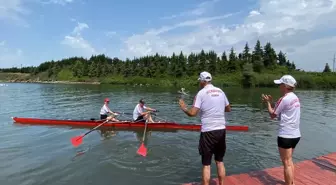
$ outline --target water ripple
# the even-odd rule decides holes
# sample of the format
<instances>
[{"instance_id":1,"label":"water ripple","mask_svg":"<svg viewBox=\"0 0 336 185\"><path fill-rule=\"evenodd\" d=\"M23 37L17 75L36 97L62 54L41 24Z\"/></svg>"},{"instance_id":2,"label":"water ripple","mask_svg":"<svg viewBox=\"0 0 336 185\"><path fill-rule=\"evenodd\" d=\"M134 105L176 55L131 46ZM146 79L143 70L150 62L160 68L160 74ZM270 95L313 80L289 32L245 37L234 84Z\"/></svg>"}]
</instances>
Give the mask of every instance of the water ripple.
<instances>
[{"instance_id":1,"label":"water ripple","mask_svg":"<svg viewBox=\"0 0 336 185\"><path fill-rule=\"evenodd\" d=\"M85 133L88 129L50 126L27 126L12 123L11 116L66 119L81 119L98 118L100 108L105 97L109 97L111 101L111 109L123 112L132 112L139 99L145 96L149 106L160 110L156 118L183 123L200 123L199 118L188 118L179 108L176 97L176 89L161 89L132 88L120 86L63 85L59 84L11 84L4 88L0 88L0 100L1 104L0 119L0 171L0 183L10 185L52 185L75 184L139 184L178 184L191 181L199 181L201 177L201 164L198 149L199 133L183 131L171 132L152 132L146 135L145 143L148 149L148 156L145 158L135 154L141 143L142 131L119 131L115 133L95 131L83 138L83 143L78 148L74 148L69 141L71 137ZM281 165L276 145L276 138L277 122L270 120L265 108L260 102L260 94L268 91L276 97L278 90L263 89L249 90L225 89L233 108L232 112L226 114L228 125L249 125L249 132L227 132L227 150L224 160L228 175L237 173L241 173ZM294 160L299 161L336 151L334 143L336 139L335 102L336 93L332 91L297 91L302 103L302 113L301 128L303 136L296 150ZM190 96L185 99L190 106L194 97ZM216 176L216 167L212 165L212 175Z\"/></svg>"}]
</instances>

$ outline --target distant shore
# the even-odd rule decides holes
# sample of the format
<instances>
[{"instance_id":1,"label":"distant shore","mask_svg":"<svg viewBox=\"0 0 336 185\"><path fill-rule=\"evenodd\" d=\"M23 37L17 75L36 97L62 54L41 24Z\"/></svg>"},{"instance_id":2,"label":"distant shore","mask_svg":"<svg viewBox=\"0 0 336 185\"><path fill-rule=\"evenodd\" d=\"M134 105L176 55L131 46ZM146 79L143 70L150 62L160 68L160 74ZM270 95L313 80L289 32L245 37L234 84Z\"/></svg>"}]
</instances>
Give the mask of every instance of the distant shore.
<instances>
[{"instance_id":1,"label":"distant shore","mask_svg":"<svg viewBox=\"0 0 336 185\"><path fill-rule=\"evenodd\" d=\"M121 75L113 75L98 77L91 77L87 76L83 77L61 76L69 69L62 69L57 77L49 77L44 73L40 73L35 75L27 73L12 73L0 72L0 82L15 83L28 83L51 84L89 84L98 85L102 84L140 86L179 87L197 86L198 84L197 80L198 76L187 76L176 78L178 77L157 77L153 78L137 76L133 76L125 77ZM265 73L254 73L251 77L247 78L243 73L237 72L235 73L229 73L225 75L218 75L214 76L213 84L222 87L243 87L247 84L251 84L246 86L253 88L264 87L278 87L274 84L273 80L283 76L279 73L263 72ZM293 72L294 77L297 79L299 89L336 89L336 73L324 73L302 72Z\"/></svg>"},{"instance_id":2,"label":"distant shore","mask_svg":"<svg viewBox=\"0 0 336 185\"><path fill-rule=\"evenodd\" d=\"M32 80L0 80L1 83L32 83L49 84L87 84L98 85L102 83L99 82L87 82L71 81L48 81Z\"/></svg>"}]
</instances>

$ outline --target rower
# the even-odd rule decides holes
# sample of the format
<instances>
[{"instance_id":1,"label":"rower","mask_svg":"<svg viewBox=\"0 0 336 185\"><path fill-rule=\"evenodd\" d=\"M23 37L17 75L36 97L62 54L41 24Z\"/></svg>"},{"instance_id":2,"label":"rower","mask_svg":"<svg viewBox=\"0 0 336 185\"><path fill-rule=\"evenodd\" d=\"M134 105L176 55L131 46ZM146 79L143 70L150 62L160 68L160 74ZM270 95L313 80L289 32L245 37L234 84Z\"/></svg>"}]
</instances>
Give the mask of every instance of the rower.
<instances>
[{"instance_id":1,"label":"rower","mask_svg":"<svg viewBox=\"0 0 336 185\"><path fill-rule=\"evenodd\" d=\"M108 105L110 101L107 97L106 99L105 97L104 104L101 109L100 112L100 119L103 120L105 119L111 121L120 121L114 117L120 114L118 114L113 112L109 109ZM108 116L108 113L112 114L112 116Z\"/></svg>"},{"instance_id":2,"label":"rower","mask_svg":"<svg viewBox=\"0 0 336 185\"><path fill-rule=\"evenodd\" d=\"M149 107L145 106L145 101L142 99L141 98L139 102L135 107L135 108L133 112L133 120L136 122L146 122L146 121L151 123L155 122L152 119L150 112L152 111L155 112L158 110L154 109L153 109ZM144 111L147 110L146 112Z\"/></svg>"}]
</instances>

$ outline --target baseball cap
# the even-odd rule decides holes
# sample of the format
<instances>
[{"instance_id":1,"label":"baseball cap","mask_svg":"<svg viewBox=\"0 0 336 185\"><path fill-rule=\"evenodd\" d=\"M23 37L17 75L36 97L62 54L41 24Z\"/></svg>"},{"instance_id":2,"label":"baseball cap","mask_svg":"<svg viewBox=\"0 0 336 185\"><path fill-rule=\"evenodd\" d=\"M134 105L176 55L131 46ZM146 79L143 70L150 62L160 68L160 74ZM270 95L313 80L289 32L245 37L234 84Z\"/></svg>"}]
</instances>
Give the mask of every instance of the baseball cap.
<instances>
[{"instance_id":1,"label":"baseball cap","mask_svg":"<svg viewBox=\"0 0 336 185\"><path fill-rule=\"evenodd\" d=\"M199 76L198 80L203 81L207 81L208 82L212 80L212 77L210 73L205 71L203 72L201 72Z\"/></svg>"},{"instance_id":2,"label":"baseball cap","mask_svg":"<svg viewBox=\"0 0 336 185\"><path fill-rule=\"evenodd\" d=\"M285 75L283 76L279 79L278 80L274 80L274 83L277 84L283 84L281 83L288 85L292 87L295 87L297 83L295 79L290 75Z\"/></svg>"},{"instance_id":3,"label":"baseball cap","mask_svg":"<svg viewBox=\"0 0 336 185\"><path fill-rule=\"evenodd\" d=\"M109 98L105 98L104 102L109 102L110 101Z\"/></svg>"}]
</instances>

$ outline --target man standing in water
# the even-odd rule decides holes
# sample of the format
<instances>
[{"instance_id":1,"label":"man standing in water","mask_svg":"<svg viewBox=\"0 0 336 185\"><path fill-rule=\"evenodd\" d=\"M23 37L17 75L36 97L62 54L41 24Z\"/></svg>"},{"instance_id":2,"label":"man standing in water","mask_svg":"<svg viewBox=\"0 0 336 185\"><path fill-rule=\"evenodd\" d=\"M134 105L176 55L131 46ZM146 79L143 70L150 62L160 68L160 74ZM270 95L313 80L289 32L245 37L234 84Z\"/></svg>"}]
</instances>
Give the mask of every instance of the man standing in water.
<instances>
[{"instance_id":1,"label":"man standing in water","mask_svg":"<svg viewBox=\"0 0 336 185\"><path fill-rule=\"evenodd\" d=\"M202 185L209 185L210 181L210 168L212 157L214 154L217 168L217 172L220 185L224 185L225 171L223 160L226 150L226 127L225 112L230 112L231 108L228 100L224 92L220 89L211 84L212 78L211 74L207 72L202 72L198 78L201 89L197 94L194 100L192 108L188 110L185 103L182 99L179 100L179 104L181 108L188 116L193 117L197 115L200 111L201 123L202 121L201 132L199 142L199 152L201 156L203 166L202 175L203 176L202 181Z\"/></svg>"},{"instance_id":2,"label":"man standing in water","mask_svg":"<svg viewBox=\"0 0 336 185\"><path fill-rule=\"evenodd\" d=\"M274 108L271 107L272 98L270 95L266 95L262 94L262 99L267 105L268 111L272 120L277 117L281 118L278 131L278 136L277 140L280 157L284 167L284 176L286 185L294 185L294 164L292 158L293 153L295 148L299 141L301 136L300 129L300 102L298 97L293 92L296 85L296 81L291 75L285 75L278 80L274 80L274 84L279 84L280 91L282 96L277 102Z\"/></svg>"}]
</instances>

